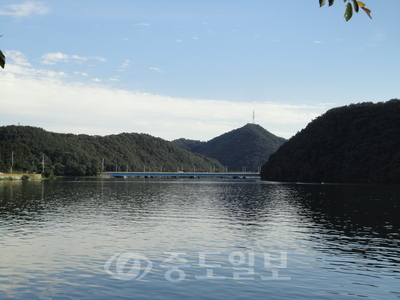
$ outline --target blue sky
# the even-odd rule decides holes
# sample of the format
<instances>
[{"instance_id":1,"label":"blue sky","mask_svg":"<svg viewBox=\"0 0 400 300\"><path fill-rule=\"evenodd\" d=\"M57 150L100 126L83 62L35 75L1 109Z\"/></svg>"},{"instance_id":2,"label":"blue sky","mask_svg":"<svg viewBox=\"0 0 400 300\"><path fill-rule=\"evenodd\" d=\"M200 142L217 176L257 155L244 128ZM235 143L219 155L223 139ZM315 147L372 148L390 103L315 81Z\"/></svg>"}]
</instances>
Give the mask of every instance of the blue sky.
<instances>
[{"instance_id":1,"label":"blue sky","mask_svg":"<svg viewBox=\"0 0 400 300\"><path fill-rule=\"evenodd\" d=\"M0 48L7 56L6 68L0 71L0 125L18 124L36 126L52 131L103 135L124 132L143 132L169 140L182 137L199 140L207 140L251 122L254 109L257 123L278 136L288 138L306 126L312 119L333 107L367 101L378 102L400 97L400 0L376 1L367 0L366 4L372 11L372 20L362 11L346 23L343 18L344 8L343 1L338 1L331 7L319 7L317 0L261 1L209 0L193 1L115 0L111 1L93 0L12 1L2 0L0 6Z\"/></svg>"}]
</instances>

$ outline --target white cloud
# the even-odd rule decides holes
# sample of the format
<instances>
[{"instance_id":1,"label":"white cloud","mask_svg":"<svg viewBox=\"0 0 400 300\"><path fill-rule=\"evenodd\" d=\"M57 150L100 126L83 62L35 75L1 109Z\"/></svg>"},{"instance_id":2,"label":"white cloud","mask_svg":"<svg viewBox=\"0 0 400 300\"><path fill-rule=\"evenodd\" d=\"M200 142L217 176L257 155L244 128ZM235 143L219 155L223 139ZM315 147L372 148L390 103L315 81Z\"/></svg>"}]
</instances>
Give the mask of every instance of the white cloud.
<instances>
[{"instance_id":1,"label":"white cloud","mask_svg":"<svg viewBox=\"0 0 400 300\"><path fill-rule=\"evenodd\" d=\"M50 12L50 9L43 4L45 3L33 1L27 1L21 4L12 4L4 6L5 9L0 9L0 15L5 15L17 17L24 17L32 15L43 15Z\"/></svg>"},{"instance_id":2,"label":"white cloud","mask_svg":"<svg viewBox=\"0 0 400 300\"><path fill-rule=\"evenodd\" d=\"M67 74L63 72L59 72L43 69L36 69L28 67L28 65L20 65L9 63L8 62L6 70L2 71L8 74L12 74L15 76L23 76L24 78L39 79L47 81L52 80L50 81L55 81L59 80L68 76Z\"/></svg>"},{"instance_id":3,"label":"white cloud","mask_svg":"<svg viewBox=\"0 0 400 300\"><path fill-rule=\"evenodd\" d=\"M81 61L85 61L89 58L85 57L81 57L77 55L72 55L71 58L77 60Z\"/></svg>"},{"instance_id":4,"label":"white cloud","mask_svg":"<svg viewBox=\"0 0 400 300\"><path fill-rule=\"evenodd\" d=\"M96 82L101 82L102 80L98 78L93 78L92 80Z\"/></svg>"},{"instance_id":5,"label":"white cloud","mask_svg":"<svg viewBox=\"0 0 400 300\"><path fill-rule=\"evenodd\" d=\"M321 44L323 42L319 41L314 41L313 43L317 44Z\"/></svg>"},{"instance_id":6,"label":"white cloud","mask_svg":"<svg viewBox=\"0 0 400 300\"><path fill-rule=\"evenodd\" d=\"M98 78L94 78L92 83L87 84L67 81L66 73L34 69L22 66L10 65L0 75L0 80L2 84L2 100L0 104L0 125L16 124L18 122L44 128L51 131L106 135L123 132L143 132L169 140L182 137L203 140L207 140L226 132L243 126L251 121L253 109L256 111L256 121L265 128L274 133L288 138L325 110L321 105L312 106L283 104L270 102L234 102L223 100L211 100L176 98L132 91L115 89L97 85Z\"/></svg>"},{"instance_id":7,"label":"white cloud","mask_svg":"<svg viewBox=\"0 0 400 300\"><path fill-rule=\"evenodd\" d=\"M183 42L183 41L179 39L175 39L176 42Z\"/></svg>"},{"instance_id":8,"label":"white cloud","mask_svg":"<svg viewBox=\"0 0 400 300\"><path fill-rule=\"evenodd\" d=\"M88 74L84 72L80 72L77 71L73 72L73 73L77 75L88 76Z\"/></svg>"},{"instance_id":9,"label":"white cloud","mask_svg":"<svg viewBox=\"0 0 400 300\"><path fill-rule=\"evenodd\" d=\"M87 58L95 60L97 60L101 62L105 62L107 60L103 57L91 56Z\"/></svg>"},{"instance_id":10,"label":"white cloud","mask_svg":"<svg viewBox=\"0 0 400 300\"><path fill-rule=\"evenodd\" d=\"M119 65L118 71L122 72L126 70L129 66L130 65L130 61L129 59L125 59L124 63L120 66Z\"/></svg>"},{"instance_id":11,"label":"white cloud","mask_svg":"<svg viewBox=\"0 0 400 300\"><path fill-rule=\"evenodd\" d=\"M120 80L116 77L109 78L110 81L112 81L116 82Z\"/></svg>"},{"instance_id":12,"label":"white cloud","mask_svg":"<svg viewBox=\"0 0 400 300\"><path fill-rule=\"evenodd\" d=\"M146 23L138 23L133 25L140 26L150 26L150 24Z\"/></svg>"},{"instance_id":13,"label":"white cloud","mask_svg":"<svg viewBox=\"0 0 400 300\"><path fill-rule=\"evenodd\" d=\"M31 66L31 65L28 61L25 55L19 51L15 50L7 50L6 52L5 50L5 55L7 58L7 60L11 59L16 65L23 66Z\"/></svg>"},{"instance_id":14,"label":"white cloud","mask_svg":"<svg viewBox=\"0 0 400 300\"><path fill-rule=\"evenodd\" d=\"M153 67L151 67L150 70L153 70L160 73L164 73L164 71L159 68Z\"/></svg>"},{"instance_id":15,"label":"white cloud","mask_svg":"<svg viewBox=\"0 0 400 300\"><path fill-rule=\"evenodd\" d=\"M194 40L198 40L198 37L193 37Z\"/></svg>"},{"instance_id":16,"label":"white cloud","mask_svg":"<svg viewBox=\"0 0 400 300\"><path fill-rule=\"evenodd\" d=\"M71 60L76 61L74 62L80 63L84 62L90 59L97 60L102 62L106 61L106 59L102 57L97 57L93 56L87 57L83 57L76 55L72 55L64 54L60 52L55 52L57 53L48 53L44 54L41 58L40 63L46 65L51 65L55 64L59 62L68 62Z\"/></svg>"},{"instance_id":17,"label":"white cloud","mask_svg":"<svg viewBox=\"0 0 400 300\"><path fill-rule=\"evenodd\" d=\"M47 65L55 64L57 62L68 62L69 57L67 54L63 54L63 53L58 52L56 53L47 53L43 55L42 55L41 59L42 57L41 63Z\"/></svg>"}]
</instances>

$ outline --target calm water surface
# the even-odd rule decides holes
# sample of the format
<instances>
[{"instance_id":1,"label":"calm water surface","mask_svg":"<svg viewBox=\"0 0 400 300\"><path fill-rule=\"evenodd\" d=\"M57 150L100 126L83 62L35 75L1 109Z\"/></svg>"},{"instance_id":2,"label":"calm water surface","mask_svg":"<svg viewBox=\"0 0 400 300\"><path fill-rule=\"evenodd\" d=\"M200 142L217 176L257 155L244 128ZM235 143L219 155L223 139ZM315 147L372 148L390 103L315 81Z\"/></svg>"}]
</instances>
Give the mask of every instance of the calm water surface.
<instances>
[{"instance_id":1,"label":"calm water surface","mask_svg":"<svg viewBox=\"0 0 400 300\"><path fill-rule=\"evenodd\" d=\"M0 299L281 299L400 299L400 185L333 185L289 184L245 181L189 180L90 180L73 179L41 182L0 182Z\"/></svg>"}]
</instances>

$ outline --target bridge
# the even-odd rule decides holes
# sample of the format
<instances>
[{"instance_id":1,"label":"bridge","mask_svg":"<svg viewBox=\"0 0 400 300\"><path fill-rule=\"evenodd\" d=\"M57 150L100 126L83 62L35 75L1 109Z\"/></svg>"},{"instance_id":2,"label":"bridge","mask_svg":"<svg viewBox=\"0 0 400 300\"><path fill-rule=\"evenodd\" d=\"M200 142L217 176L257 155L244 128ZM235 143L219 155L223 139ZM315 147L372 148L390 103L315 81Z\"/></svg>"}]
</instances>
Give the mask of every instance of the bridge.
<instances>
[{"instance_id":1,"label":"bridge","mask_svg":"<svg viewBox=\"0 0 400 300\"><path fill-rule=\"evenodd\" d=\"M164 177L165 178L198 178L202 177L217 178L225 178L244 179L249 178L256 179L260 179L260 173L242 172L217 172L213 173L209 172L103 172L100 174L104 177L121 177L125 178L129 177L150 178L156 178L154 177L160 178Z\"/></svg>"}]
</instances>

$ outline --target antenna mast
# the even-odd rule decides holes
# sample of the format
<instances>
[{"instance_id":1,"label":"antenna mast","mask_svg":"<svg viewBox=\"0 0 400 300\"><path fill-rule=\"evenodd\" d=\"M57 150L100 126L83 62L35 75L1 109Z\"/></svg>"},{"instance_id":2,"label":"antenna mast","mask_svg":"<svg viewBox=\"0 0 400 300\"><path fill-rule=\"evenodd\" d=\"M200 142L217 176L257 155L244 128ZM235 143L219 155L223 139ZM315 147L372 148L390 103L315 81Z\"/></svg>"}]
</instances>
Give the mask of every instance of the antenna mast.
<instances>
[{"instance_id":1,"label":"antenna mast","mask_svg":"<svg viewBox=\"0 0 400 300\"><path fill-rule=\"evenodd\" d=\"M253 109L253 114L252 123L255 124L255 112Z\"/></svg>"}]
</instances>

